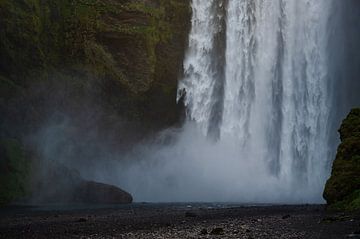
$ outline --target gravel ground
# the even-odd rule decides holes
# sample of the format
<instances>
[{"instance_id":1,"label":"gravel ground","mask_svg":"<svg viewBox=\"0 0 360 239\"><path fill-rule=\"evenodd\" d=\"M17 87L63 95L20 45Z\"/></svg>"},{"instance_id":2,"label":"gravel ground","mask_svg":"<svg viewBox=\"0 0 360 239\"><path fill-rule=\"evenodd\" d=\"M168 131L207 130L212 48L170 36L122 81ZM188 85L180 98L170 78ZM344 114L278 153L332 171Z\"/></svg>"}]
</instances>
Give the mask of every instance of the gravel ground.
<instances>
[{"instance_id":1,"label":"gravel ground","mask_svg":"<svg viewBox=\"0 0 360 239\"><path fill-rule=\"evenodd\" d=\"M0 238L122 238L126 239L139 238L159 239L194 238L198 239L205 238L305 238L360 238L360 213L349 214L324 211L324 207L319 205L283 206L263 206L243 207L227 205L199 204L134 204L130 205L108 208L79 209L75 208L9 208L0 210Z\"/></svg>"}]
</instances>

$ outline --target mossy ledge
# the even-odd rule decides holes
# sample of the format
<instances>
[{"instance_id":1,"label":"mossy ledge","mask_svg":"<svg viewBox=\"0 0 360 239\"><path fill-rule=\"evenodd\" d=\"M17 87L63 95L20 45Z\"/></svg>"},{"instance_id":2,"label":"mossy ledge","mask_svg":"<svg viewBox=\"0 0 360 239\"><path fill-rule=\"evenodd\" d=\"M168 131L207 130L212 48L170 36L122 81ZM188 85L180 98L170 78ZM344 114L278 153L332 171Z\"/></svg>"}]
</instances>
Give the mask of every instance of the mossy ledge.
<instances>
[{"instance_id":1,"label":"mossy ledge","mask_svg":"<svg viewBox=\"0 0 360 239\"><path fill-rule=\"evenodd\" d=\"M330 208L344 210L360 210L360 108L352 110L345 120L343 122L339 131L342 143L340 145L338 149L336 158L333 165L331 176L326 185L324 193L324 197L330 206Z\"/></svg>"}]
</instances>

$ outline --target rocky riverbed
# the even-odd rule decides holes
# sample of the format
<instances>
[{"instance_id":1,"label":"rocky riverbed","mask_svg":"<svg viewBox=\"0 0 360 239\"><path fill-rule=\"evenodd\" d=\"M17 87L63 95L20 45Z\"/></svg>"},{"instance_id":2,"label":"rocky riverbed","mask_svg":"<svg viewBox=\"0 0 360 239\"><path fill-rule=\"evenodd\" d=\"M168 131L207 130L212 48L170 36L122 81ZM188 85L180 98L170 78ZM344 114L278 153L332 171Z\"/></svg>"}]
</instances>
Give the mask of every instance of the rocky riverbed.
<instances>
[{"instance_id":1,"label":"rocky riverbed","mask_svg":"<svg viewBox=\"0 0 360 239\"><path fill-rule=\"evenodd\" d=\"M315 238L360 238L360 213L349 213L327 212L323 206L316 205L288 206L247 206L216 204L134 204L109 208L103 207L99 208L79 207L53 207L8 208L0 210L0 238L122 238L126 239L137 238L167 238L171 239L182 238Z\"/></svg>"}]
</instances>

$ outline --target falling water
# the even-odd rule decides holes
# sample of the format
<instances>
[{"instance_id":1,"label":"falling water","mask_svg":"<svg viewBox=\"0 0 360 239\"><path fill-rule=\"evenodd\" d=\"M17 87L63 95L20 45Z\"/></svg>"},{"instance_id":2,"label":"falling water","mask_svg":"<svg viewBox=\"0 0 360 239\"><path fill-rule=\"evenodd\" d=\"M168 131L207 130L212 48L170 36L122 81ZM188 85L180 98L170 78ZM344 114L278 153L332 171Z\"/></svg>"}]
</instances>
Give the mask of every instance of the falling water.
<instances>
[{"instance_id":1,"label":"falling water","mask_svg":"<svg viewBox=\"0 0 360 239\"><path fill-rule=\"evenodd\" d=\"M154 143L140 145L118 165L111 165L114 174L107 173L97 180L107 182L121 182L120 186L133 194L136 201L175 202L194 201L282 203L323 203L322 193L325 182L330 172L331 163L338 143L336 129L352 105L359 105L358 64L360 56L346 46L350 44L357 45L359 37L358 10L354 10L359 1L315 0L192 0L192 26L189 36L189 44L184 61L184 77L179 81L178 100L184 101L188 118L182 128L163 131ZM347 96L347 92L352 92L352 104Z\"/></svg>"},{"instance_id":2,"label":"falling water","mask_svg":"<svg viewBox=\"0 0 360 239\"><path fill-rule=\"evenodd\" d=\"M197 124L204 134L220 142L230 138L234 139L238 146L237 160L240 167L243 160L262 162L267 167L267 174L288 185L300 185L304 188L310 187L320 195L329 170L326 166L329 159L329 142L330 108L333 82L328 75L328 25L333 4L331 0L208 0L192 0L193 19L189 40L189 48L184 63L185 77L179 84L179 97L183 95L189 119Z\"/></svg>"}]
</instances>

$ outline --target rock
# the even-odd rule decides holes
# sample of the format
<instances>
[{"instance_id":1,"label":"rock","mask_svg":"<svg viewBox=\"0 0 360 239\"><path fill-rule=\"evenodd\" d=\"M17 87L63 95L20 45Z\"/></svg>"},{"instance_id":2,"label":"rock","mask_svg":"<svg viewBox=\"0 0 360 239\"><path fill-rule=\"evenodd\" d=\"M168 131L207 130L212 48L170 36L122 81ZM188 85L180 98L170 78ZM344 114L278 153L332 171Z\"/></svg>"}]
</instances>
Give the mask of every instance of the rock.
<instances>
[{"instance_id":1,"label":"rock","mask_svg":"<svg viewBox=\"0 0 360 239\"><path fill-rule=\"evenodd\" d=\"M63 204L74 203L97 204L122 204L131 203L133 199L131 195L123 190L115 186L97 182L84 180L76 170L71 170L61 164L53 162L44 166L44 162L39 162L42 167L33 168L40 176L37 178L33 178L34 182L31 190L32 192L31 202L38 204L59 203Z\"/></svg>"},{"instance_id":2,"label":"rock","mask_svg":"<svg viewBox=\"0 0 360 239\"><path fill-rule=\"evenodd\" d=\"M41 2L32 0L26 1L3 0L0 5L0 140L16 139L20 142L25 137L29 142L36 138L33 134L52 124L52 116L58 114L70 119L71 123L62 137L72 140L64 140L59 149L71 147L75 155L66 155L67 160L79 165L81 160L91 161L88 149L94 147L85 142L96 142L92 145L99 145L96 139L100 138L104 145L130 149L129 144L134 144L155 131L179 123L183 113L182 105L176 103L178 79L181 72L191 18L190 0L173 0L169 1L147 0L123 0L119 1L99 0L95 1L53 0ZM28 145L24 154L24 163L17 159L10 163L17 167L10 169L0 164L0 205L10 203L27 195L26 175L29 170L26 165L33 156L49 158L42 154L47 147L48 139L38 145ZM68 183L43 182L40 198L44 201L69 201ZM0 144L0 159L5 159L3 150ZM81 189L95 186L87 183ZM89 111L93 120L88 120ZM54 149L55 158L58 151ZM60 198L52 197L57 194Z\"/></svg>"},{"instance_id":3,"label":"rock","mask_svg":"<svg viewBox=\"0 0 360 239\"><path fill-rule=\"evenodd\" d=\"M337 152L336 158L333 164L331 178L327 181L323 196L329 205L334 208L340 209L351 210L360 209L360 109L353 109L343 122L339 131L340 133L341 143Z\"/></svg>"},{"instance_id":4,"label":"rock","mask_svg":"<svg viewBox=\"0 0 360 239\"><path fill-rule=\"evenodd\" d=\"M107 204L119 204L130 203L134 200L130 194L115 186L110 185L106 184L89 181L84 181L78 186L76 191L74 195L74 201L84 203Z\"/></svg>"},{"instance_id":5,"label":"rock","mask_svg":"<svg viewBox=\"0 0 360 239\"><path fill-rule=\"evenodd\" d=\"M76 221L78 222L87 222L87 219L85 218L81 218Z\"/></svg>"},{"instance_id":6,"label":"rock","mask_svg":"<svg viewBox=\"0 0 360 239\"><path fill-rule=\"evenodd\" d=\"M224 233L224 229L222 228L214 228L211 232L210 234L213 235L223 235Z\"/></svg>"},{"instance_id":7,"label":"rock","mask_svg":"<svg viewBox=\"0 0 360 239\"><path fill-rule=\"evenodd\" d=\"M200 235L207 235L208 233L207 228L206 230L205 228L201 230Z\"/></svg>"},{"instance_id":8,"label":"rock","mask_svg":"<svg viewBox=\"0 0 360 239\"><path fill-rule=\"evenodd\" d=\"M291 217L290 215L285 215L281 218L283 219L287 219Z\"/></svg>"},{"instance_id":9,"label":"rock","mask_svg":"<svg viewBox=\"0 0 360 239\"><path fill-rule=\"evenodd\" d=\"M43 110L50 95L53 100L58 96L57 92L63 87L62 93L65 97L58 100L65 105L77 105L80 109L87 94L95 94L91 98L101 97L104 108L113 107L113 113L120 113L132 119L144 118L143 122L163 125L177 123L182 113L176 103L177 82L182 65L191 19L190 0L173 0L169 1L147 0L134 1L130 0L115 1L101 0L93 1L53 0L40 3L32 0L24 2L5 0L1 2L0 37L0 99L4 94L1 85L2 78L16 86L30 88L29 93L22 89L19 94L13 89L5 92L16 100L21 92L24 96L24 101L13 106L15 102L4 106L0 103L0 113L7 113L0 118L0 126L7 119L13 119L14 111L18 112L17 108L21 107L15 120L19 130L28 125L30 119L38 118L40 120L49 115L41 115ZM40 98L45 105L39 102L33 103ZM63 74L56 80L55 74ZM35 85L36 89L31 89L30 85Z\"/></svg>"}]
</instances>

